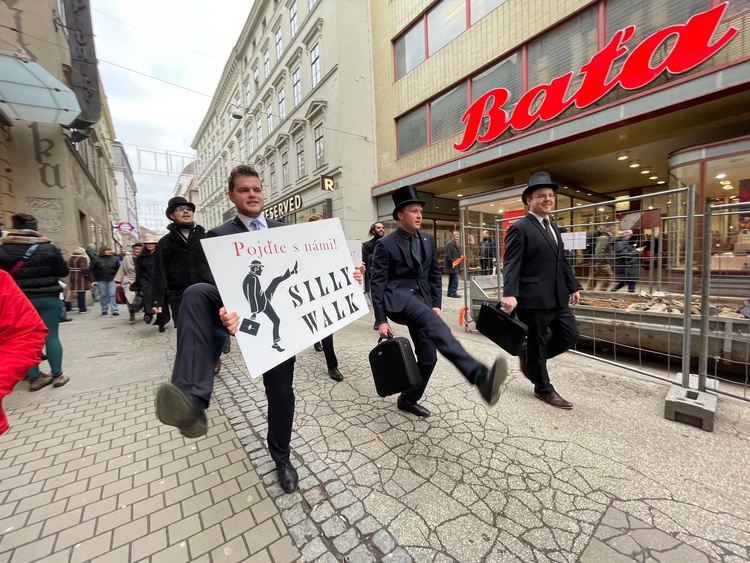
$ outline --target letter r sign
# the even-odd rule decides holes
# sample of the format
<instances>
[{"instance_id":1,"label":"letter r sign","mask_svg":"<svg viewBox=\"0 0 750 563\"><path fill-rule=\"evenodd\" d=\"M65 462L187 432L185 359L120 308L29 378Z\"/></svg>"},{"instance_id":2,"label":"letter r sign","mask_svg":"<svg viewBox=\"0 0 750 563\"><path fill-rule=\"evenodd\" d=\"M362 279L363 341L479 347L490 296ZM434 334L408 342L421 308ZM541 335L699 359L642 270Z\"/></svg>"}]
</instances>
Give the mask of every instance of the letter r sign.
<instances>
[{"instance_id":1,"label":"letter r sign","mask_svg":"<svg viewBox=\"0 0 750 563\"><path fill-rule=\"evenodd\" d=\"M334 191L334 181L332 176L321 175L321 189L324 191Z\"/></svg>"}]
</instances>

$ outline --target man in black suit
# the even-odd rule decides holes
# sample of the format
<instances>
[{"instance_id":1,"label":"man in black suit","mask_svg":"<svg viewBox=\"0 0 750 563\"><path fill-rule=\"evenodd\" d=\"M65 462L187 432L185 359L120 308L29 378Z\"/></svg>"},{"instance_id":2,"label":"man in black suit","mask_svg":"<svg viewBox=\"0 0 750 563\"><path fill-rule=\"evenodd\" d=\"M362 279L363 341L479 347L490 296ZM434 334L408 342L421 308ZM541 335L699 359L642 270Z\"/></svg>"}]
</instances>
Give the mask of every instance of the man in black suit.
<instances>
[{"instance_id":1,"label":"man in black suit","mask_svg":"<svg viewBox=\"0 0 750 563\"><path fill-rule=\"evenodd\" d=\"M572 405L557 393L550 381L546 365L547 360L566 351L576 342L578 335L575 318L568 304L579 303L581 286L576 279L572 269L565 259L563 242L559 230L548 218L554 207L558 185L552 182L547 172L537 172L530 177L528 185L522 194L522 200L529 209L529 213L510 227L506 233L503 272L504 283L502 305L509 313L516 309L518 318L528 326L527 348L519 357L520 367L524 375L534 383L534 396L557 408L571 409Z\"/></svg>"},{"instance_id":2,"label":"man in black suit","mask_svg":"<svg viewBox=\"0 0 750 563\"><path fill-rule=\"evenodd\" d=\"M496 262L495 240L491 238L488 230L483 230L481 234L482 238L479 247L480 267L481 275L491 275Z\"/></svg>"},{"instance_id":3,"label":"man in black suit","mask_svg":"<svg viewBox=\"0 0 750 563\"><path fill-rule=\"evenodd\" d=\"M437 361L436 349L453 363L470 383L476 385L484 400L491 405L496 404L501 392L501 387L507 376L507 364L504 356L499 356L491 370L467 353L452 334L449 327L440 319L442 294L442 281L434 239L430 234L420 231L424 201L420 200L414 186L406 186L393 193L394 208L393 217L399 224L399 229L381 238L376 245L372 261L371 278L371 296L380 337L385 338L392 332L387 318L407 326L414 345L422 381L421 386L400 395L397 404L398 408L421 417L430 416L429 410L417 403L423 395Z\"/></svg>"},{"instance_id":4,"label":"man in black suit","mask_svg":"<svg viewBox=\"0 0 750 563\"><path fill-rule=\"evenodd\" d=\"M225 313L218 290L214 284L198 283L188 287L183 294L180 322L177 326L177 347L171 383L162 385L157 392L156 407L158 418L162 423L179 428L182 435L192 439L203 436L208 432L205 412L212 394L214 377L213 356L214 328L223 326L220 314ZM267 440L271 457L275 461L281 487L287 494L297 489L298 475L290 460L290 445L295 399L292 387L295 359L292 357L263 374L268 404L268 425ZM208 232L208 237L234 234L283 226L283 223L267 219L263 213L264 198L263 189L257 171L249 166L241 165L234 168L230 174L228 197L236 207L237 217Z\"/></svg>"}]
</instances>

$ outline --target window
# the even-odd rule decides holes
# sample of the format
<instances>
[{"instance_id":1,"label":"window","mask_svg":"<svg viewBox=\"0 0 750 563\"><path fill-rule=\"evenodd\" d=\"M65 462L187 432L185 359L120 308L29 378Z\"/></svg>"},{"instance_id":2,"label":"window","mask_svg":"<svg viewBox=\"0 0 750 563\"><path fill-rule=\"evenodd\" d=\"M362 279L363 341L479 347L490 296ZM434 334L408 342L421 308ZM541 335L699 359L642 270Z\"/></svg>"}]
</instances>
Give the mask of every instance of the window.
<instances>
[{"instance_id":1,"label":"window","mask_svg":"<svg viewBox=\"0 0 750 563\"><path fill-rule=\"evenodd\" d=\"M292 73L293 91L293 101L294 107L298 106L301 100L301 89L300 70L298 66Z\"/></svg>"},{"instance_id":2,"label":"window","mask_svg":"<svg viewBox=\"0 0 750 563\"><path fill-rule=\"evenodd\" d=\"M430 120L431 142L435 142L441 140L458 133L463 129L464 125L461 121L462 116L466 111L468 105L467 100L467 83L463 82L454 89L434 100L430 104Z\"/></svg>"},{"instance_id":3,"label":"window","mask_svg":"<svg viewBox=\"0 0 750 563\"><path fill-rule=\"evenodd\" d=\"M412 70L426 59L426 54L424 36L424 20L421 21L397 40L395 45L396 55L397 78L400 78Z\"/></svg>"},{"instance_id":4,"label":"window","mask_svg":"<svg viewBox=\"0 0 750 563\"><path fill-rule=\"evenodd\" d=\"M256 90L256 92L259 87L259 73L257 67L253 69L253 77L254 83Z\"/></svg>"},{"instance_id":5,"label":"window","mask_svg":"<svg viewBox=\"0 0 750 563\"><path fill-rule=\"evenodd\" d=\"M322 167L325 163L325 155L323 135L323 129L322 125L319 125L314 128L314 138L315 154L316 168Z\"/></svg>"},{"instance_id":6,"label":"window","mask_svg":"<svg viewBox=\"0 0 750 563\"><path fill-rule=\"evenodd\" d=\"M248 157L254 152L253 131L253 120L251 119L248 125L247 131L247 135L248 147L247 145L248 153Z\"/></svg>"},{"instance_id":7,"label":"window","mask_svg":"<svg viewBox=\"0 0 750 563\"><path fill-rule=\"evenodd\" d=\"M320 48L317 42L313 47L310 52L311 67L312 87L315 88L320 80Z\"/></svg>"},{"instance_id":8,"label":"window","mask_svg":"<svg viewBox=\"0 0 750 563\"><path fill-rule=\"evenodd\" d=\"M276 31L275 35L275 39L276 55L278 61L282 58L283 44L281 26Z\"/></svg>"},{"instance_id":9,"label":"window","mask_svg":"<svg viewBox=\"0 0 750 563\"><path fill-rule=\"evenodd\" d=\"M471 10L471 25L473 25L501 5L505 3L506 0L470 0Z\"/></svg>"},{"instance_id":10,"label":"window","mask_svg":"<svg viewBox=\"0 0 750 563\"><path fill-rule=\"evenodd\" d=\"M284 151L281 155L282 167L282 178L283 186L286 187L290 185L289 170L288 156L288 152Z\"/></svg>"},{"instance_id":11,"label":"window","mask_svg":"<svg viewBox=\"0 0 750 563\"><path fill-rule=\"evenodd\" d=\"M297 33L298 29L297 16L297 4L296 0L290 5L290 26L291 36L294 37Z\"/></svg>"},{"instance_id":12,"label":"window","mask_svg":"<svg viewBox=\"0 0 750 563\"><path fill-rule=\"evenodd\" d=\"M427 128L426 105L424 105L397 119L398 158L427 146Z\"/></svg>"},{"instance_id":13,"label":"window","mask_svg":"<svg viewBox=\"0 0 750 563\"><path fill-rule=\"evenodd\" d=\"M242 133L240 133L237 137L238 148L239 158L240 163L244 163L245 161L245 152L244 141Z\"/></svg>"},{"instance_id":14,"label":"window","mask_svg":"<svg viewBox=\"0 0 750 563\"><path fill-rule=\"evenodd\" d=\"M263 141L262 123L262 119L261 116L258 116L257 125L258 146L259 148Z\"/></svg>"},{"instance_id":15,"label":"window","mask_svg":"<svg viewBox=\"0 0 750 563\"><path fill-rule=\"evenodd\" d=\"M267 123L268 134L270 135L273 130L274 126L273 122L272 105L270 102L266 107Z\"/></svg>"},{"instance_id":16,"label":"window","mask_svg":"<svg viewBox=\"0 0 750 563\"><path fill-rule=\"evenodd\" d=\"M442 0L427 15L429 57L466 30L466 0Z\"/></svg>"},{"instance_id":17,"label":"window","mask_svg":"<svg viewBox=\"0 0 750 563\"><path fill-rule=\"evenodd\" d=\"M251 92L250 83L248 82L244 84L245 100L245 108L249 107L250 106L251 98Z\"/></svg>"},{"instance_id":18,"label":"window","mask_svg":"<svg viewBox=\"0 0 750 563\"><path fill-rule=\"evenodd\" d=\"M298 175L298 179L299 179L305 176L305 171L304 148L304 139L301 139L296 142L297 163Z\"/></svg>"},{"instance_id":19,"label":"window","mask_svg":"<svg viewBox=\"0 0 750 563\"><path fill-rule=\"evenodd\" d=\"M517 51L487 70L471 79L472 89L472 101L476 101L480 97L492 89L501 88L507 89L510 93L510 103L515 104L522 94L522 79L521 56Z\"/></svg>"},{"instance_id":20,"label":"window","mask_svg":"<svg viewBox=\"0 0 750 563\"><path fill-rule=\"evenodd\" d=\"M271 194L275 194L278 193L278 188L277 184L276 175L275 163L271 162L269 165L269 174L271 186Z\"/></svg>"},{"instance_id":21,"label":"window","mask_svg":"<svg viewBox=\"0 0 750 563\"><path fill-rule=\"evenodd\" d=\"M317 0L308 0L308 7L311 12L315 6L317 2Z\"/></svg>"},{"instance_id":22,"label":"window","mask_svg":"<svg viewBox=\"0 0 750 563\"><path fill-rule=\"evenodd\" d=\"M278 91L278 95L279 117L282 121L285 117L285 91L283 87Z\"/></svg>"},{"instance_id":23,"label":"window","mask_svg":"<svg viewBox=\"0 0 750 563\"><path fill-rule=\"evenodd\" d=\"M268 49L267 49L263 52L264 68L264 78L268 78L270 74L270 55Z\"/></svg>"}]
</instances>

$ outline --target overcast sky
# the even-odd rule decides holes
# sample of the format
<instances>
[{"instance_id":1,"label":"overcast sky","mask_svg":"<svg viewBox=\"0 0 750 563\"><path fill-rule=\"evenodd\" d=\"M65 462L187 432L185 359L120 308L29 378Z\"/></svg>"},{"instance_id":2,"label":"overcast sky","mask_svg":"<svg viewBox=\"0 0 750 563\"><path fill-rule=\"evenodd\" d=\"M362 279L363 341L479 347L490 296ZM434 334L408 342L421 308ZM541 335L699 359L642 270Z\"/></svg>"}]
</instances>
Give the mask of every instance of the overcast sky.
<instances>
[{"instance_id":1,"label":"overcast sky","mask_svg":"<svg viewBox=\"0 0 750 563\"><path fill-rule=\"evenodd\" d=\"M109 64L112 63L212 96L228 57L237 40L254 0L92 0L92 13L99 68L118 140L124 144L134 171L140 202L166 202L173 192L178 177L138 173L138 148L194 154L190 144L211 102L209 97L167 84Z\"/></svg>"}]
</instances>

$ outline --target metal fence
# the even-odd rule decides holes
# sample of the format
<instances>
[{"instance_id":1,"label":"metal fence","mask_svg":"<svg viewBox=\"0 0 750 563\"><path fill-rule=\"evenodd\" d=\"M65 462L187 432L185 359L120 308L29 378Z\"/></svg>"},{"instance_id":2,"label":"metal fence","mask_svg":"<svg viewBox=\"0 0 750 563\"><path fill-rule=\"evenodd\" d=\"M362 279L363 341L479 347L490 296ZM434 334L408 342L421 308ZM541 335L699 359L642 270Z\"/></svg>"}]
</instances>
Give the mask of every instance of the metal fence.
<instances>
[{"instance_id":1,"label":"metal fence","mask_svg":"<svg viewBox=\"0 0 750 563\"><path fill-rule=\"evenodd\" d=\"M580 336L575 352L656 378L688 387L706 389L750 400L750 320L741 312L750 298L750 255L747 267L736 268L745 258L726 262L731 257L712 254L712 219L716 217L715 210L739 216L750 204L708 206L705 216L695 212L695 186L685 186L678 189L559 210L554 213L558 225L565 228L566 249L572 250L567 257L583 287L588 288L595 279L598 288L583 291L581 303L574 308ZM658 213L652 214L648 228L636 228L639 274L632 292L627 284L618 290L619 258L615 252L611 259L611 274L604 277L590 240L592 229L619 223L619 219L633 212L617 213L635 207L644 213L654 208ZM464 294L468 310L475 316L482 301L499 299L502 276L501 267L490 279L469 268L464 275ZM509 220L496 220L494 231L499 264L504 250L503 243ZM589 208L598 209L601 220L593 222L575 222ZM479 229L466 227L462 231L464 244ZM665 208L659 209L648 203L665 201Z\"/></svg>"}]
</instances>

